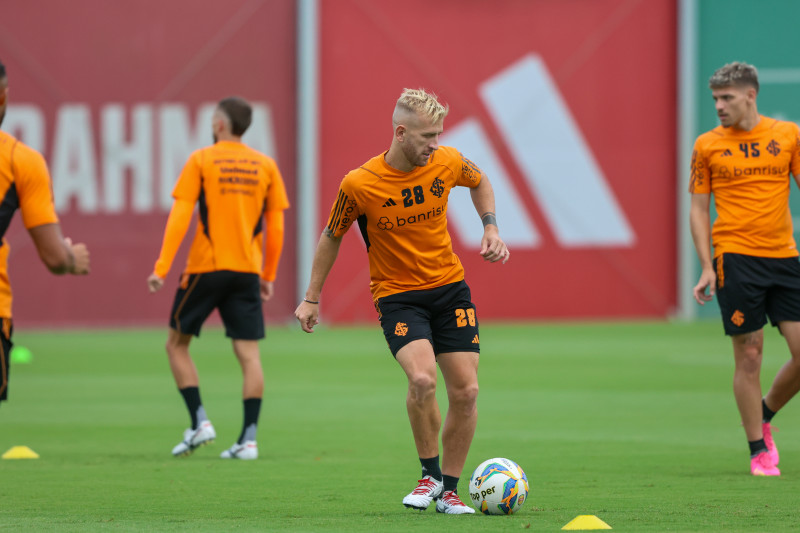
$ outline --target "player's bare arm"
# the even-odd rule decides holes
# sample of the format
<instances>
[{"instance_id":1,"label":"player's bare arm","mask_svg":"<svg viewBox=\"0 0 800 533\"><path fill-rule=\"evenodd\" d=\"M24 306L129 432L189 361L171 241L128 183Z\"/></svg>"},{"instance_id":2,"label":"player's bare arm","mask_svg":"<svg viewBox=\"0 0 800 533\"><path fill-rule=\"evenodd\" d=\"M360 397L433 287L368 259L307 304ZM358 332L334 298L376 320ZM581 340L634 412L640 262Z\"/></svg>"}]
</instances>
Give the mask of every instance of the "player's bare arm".
<instances>
[{"instance_id":1,"label":"player's bare arm","mask_svg":"<svg viewBox=\"0 0 800 533\"><path fill-rule=\"evenodd\" d=\"M316 250L312 265L311 278L304 298L295 311L295 315L304 331L312 334L314 326L319 323L319 315L320 297L324 283L337 257L341 242L341 237L335 237L327 226L321 236Z\"/></svg>"},{"instance_id":2,"label":"player's bare arm","mask_svg":"<svg viewBox=\"0 0 800 533\"><path fill-rule=\"evenodd\" d=\"M63 237L59 223L41 225L29 229L29 233L36 247L41 260L50 271L55 274L63 274L68 273L78 275L84 275L89 273L89 266L90 262L88 249L84 243L73 244L71 240Z\"/></svg>"},{"instance_id":3,"label":"player's bare arm","mask_svg":"<svg viewBox=\"0 0 800 533\"><path fill-rule=\"evenodd\" d=\"M714 297L716 285L716 273L713 267L711 249L710 198L710 194L696 194L692 194L690 210L690 227L693 240L702 269L699 280L693 289L693 295L696 301L702 305Z\"/></svg>"},{"instance_id":4,"label":"player's bare arm","mask_svg":"<svg viewBox=\"0 0 800 533\"><path fill-rule=\"evenodd\" d=\"M260 279L260 294L262 301L266 302L272 298L274 294L274 282Z\"/></svg>"},{"instance_id":5,"label":"player's bare arm","mask_svg":"<svg viewBox=\"0 0 800 533\"><path fill-rule=\"evenodd\" d=\"M486 260L492 262L502 261L503 264L510 258L510 252L507 246L499 236L499 229L495 212L495 202L493 190L488 177L484 175L477 187L470 189L471 197L476 210L481 218L484 228L484 232L481 242L481 246L480 255Z\"/></svg>"}]
</instances>

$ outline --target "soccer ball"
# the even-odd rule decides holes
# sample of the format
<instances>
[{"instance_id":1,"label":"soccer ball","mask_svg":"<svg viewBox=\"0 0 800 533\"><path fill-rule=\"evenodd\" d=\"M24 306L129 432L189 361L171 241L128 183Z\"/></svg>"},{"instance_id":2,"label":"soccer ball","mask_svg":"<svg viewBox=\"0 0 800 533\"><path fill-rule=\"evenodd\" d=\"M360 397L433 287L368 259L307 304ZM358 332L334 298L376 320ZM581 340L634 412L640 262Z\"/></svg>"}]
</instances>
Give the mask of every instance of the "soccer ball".
<instances>
[{"instance_id":1,"label":"soccer ball","mask_svg":"<svg viewBox=\"0 0 800 533\"><path fill-rule=\"evenodd\" d=\"M489 515L496 515L511 514L519 510L527 498L529 490L529 485L526 475L520 466L513 461L505 458L494 458L483 462L475 470L471 477L469 487L470 497L474 506L483 513Z\"/></svg>"}]
</instances>

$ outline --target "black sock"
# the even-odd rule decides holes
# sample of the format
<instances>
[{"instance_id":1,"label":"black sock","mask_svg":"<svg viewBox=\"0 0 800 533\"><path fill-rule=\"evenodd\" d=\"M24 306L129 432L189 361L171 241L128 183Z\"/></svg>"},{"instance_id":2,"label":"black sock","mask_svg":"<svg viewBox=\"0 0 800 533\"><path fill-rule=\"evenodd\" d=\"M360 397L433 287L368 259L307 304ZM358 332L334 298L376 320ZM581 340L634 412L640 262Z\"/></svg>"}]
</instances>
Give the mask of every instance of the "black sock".
<instances>
[{"instance_id":1,"label":"black sock","mask_svg":"<svg viewBox=\"0 0 800 533\"><path fill-rule=\"evenodd\" d=\"M259 418L262 399L260 398L250 398L243 400L244 412L244 419L242 431L237 442L241 444L247 440L251 440L255 441L257 425Z\"/></svg>"},{"instance_id":2,"label":"black sock","mask_svg":"<svg viewBox=\"0 0 800 533\"><path fill-rule=\"evenodd\" d=\"M443 475L444 491L452 491L457 493L457 488L459 480L459 477L456 477L447 475Z\"/></svg>"},{"instance_id":3,"label":"black sock","mask_svg":"<svg viewBox=\"0 0 800 533\"><path fill-rule=\"evenodd\" d=\"M191 419L192 429L197 429L198 421L197 413L202 404L199 391L199 387L187 387L179 390L189 411Z\"/></svg>"},{"instance_id":4,"label":"black sock","mask_svg":"<svg viewBox=\"0 0 800 533\"><path fill-rule=\"evenodd\" d=\"M438 481L442 481L442 476L439 463L439 455L431 458L426 459L420 458L420 462L422 466L422 475L423 479L426 475L430 475L434 479Z\"/></svg>"},{"instance_id":5,"label":"black sock","mask_svg":"<svg viewBox=\"0 0 800 533\"><path fill-rule=\"evenodd\" d=\"M762 410L763 416L762 414L763 419L762 419L765 424L771 422L772 418L775 416L776 412L772 411L766 404L764 399L762 399Z\"/></svg>"},{"instance_id":6,"label":"black sock","mask_svg":"<svg viewBox=\"0 0 800 533\"><path fill-rule=\"evenodd\" d=\"M749 446L750 450L751 458L754 457L760 453L764 452L768 452L767 447L763 438L755 441L748 441Z\"/></svg>"}]
</instances>

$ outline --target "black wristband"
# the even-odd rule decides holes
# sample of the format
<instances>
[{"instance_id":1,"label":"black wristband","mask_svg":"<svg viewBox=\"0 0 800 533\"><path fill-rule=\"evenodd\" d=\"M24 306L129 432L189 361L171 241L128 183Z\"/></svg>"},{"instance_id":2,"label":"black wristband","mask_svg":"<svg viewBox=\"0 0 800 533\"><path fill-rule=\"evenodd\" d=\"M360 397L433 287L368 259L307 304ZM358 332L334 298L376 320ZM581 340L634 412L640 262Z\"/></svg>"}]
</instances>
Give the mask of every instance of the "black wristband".
<instances>
[{"instance_id":1,"label":"black wristband","mask_svg":"<svg viewBox=\"0 0 800 533\"><path fill-rule=\"evenodd\" d=\"M303 301L310 304L317 304L317 305L321 302L317 301L312 301L305 298L304 297Z\"/></svg>"}]
</instances>

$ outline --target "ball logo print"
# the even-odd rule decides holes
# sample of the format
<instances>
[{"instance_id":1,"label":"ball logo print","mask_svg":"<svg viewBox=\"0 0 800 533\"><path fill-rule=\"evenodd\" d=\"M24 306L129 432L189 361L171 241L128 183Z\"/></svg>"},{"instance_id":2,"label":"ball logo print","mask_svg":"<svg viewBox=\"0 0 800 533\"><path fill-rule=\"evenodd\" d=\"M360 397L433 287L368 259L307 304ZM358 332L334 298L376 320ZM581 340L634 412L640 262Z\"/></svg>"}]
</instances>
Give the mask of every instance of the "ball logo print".
<instances>
[{"instance_id":1,"label":"ball logo print","mask_svg":"<svg viewBox=\"0 0 800 533\"><path fill-rule=\"evenodd\" d=\"M513 461L505 458L494 458L483 462L476 468L471 477L469 485L470 498L474 506L484 514L491 515L504 515L516 513L522 506L527 497L529 490L529 486L527 478L521 467Z\"/></svg>"}]
</instances>

